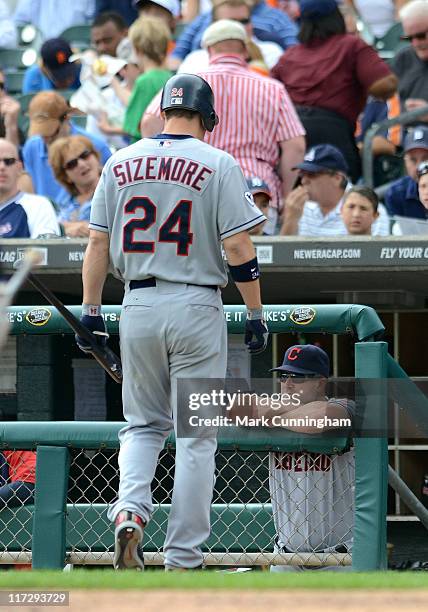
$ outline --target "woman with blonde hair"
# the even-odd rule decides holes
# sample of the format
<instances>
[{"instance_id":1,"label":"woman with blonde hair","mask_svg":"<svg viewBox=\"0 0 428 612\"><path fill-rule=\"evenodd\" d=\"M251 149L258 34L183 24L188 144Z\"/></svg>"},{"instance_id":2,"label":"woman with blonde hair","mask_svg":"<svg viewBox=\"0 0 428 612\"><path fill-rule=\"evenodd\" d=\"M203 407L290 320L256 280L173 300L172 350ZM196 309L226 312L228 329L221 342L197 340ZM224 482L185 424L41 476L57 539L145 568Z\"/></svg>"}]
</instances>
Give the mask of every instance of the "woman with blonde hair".
<instances>
[{"instance_id":1,"label":"woman with blonde hair","mask_svg":"<svg viewBox=\"0 0 428 612\"><path fill-rule=\"evenodd\" d=\"M101 173L101 167L99 154L89 139L79 134L58 139L49 147L49 161L58 182L65 187L69 194L69 199L62 205L57 219L63 226L66 235L70 237L85 237L89 235L89 223L92 198Z\"/></svg>"}]
</instances>

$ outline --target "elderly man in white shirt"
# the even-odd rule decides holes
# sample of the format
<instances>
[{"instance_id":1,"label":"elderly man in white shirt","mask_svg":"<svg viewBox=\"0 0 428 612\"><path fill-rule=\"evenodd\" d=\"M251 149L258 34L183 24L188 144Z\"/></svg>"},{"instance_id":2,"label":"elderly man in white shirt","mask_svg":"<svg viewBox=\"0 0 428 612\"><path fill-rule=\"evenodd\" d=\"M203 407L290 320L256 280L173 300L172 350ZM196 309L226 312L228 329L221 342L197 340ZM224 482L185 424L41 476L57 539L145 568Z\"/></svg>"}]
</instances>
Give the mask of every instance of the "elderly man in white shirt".
<instances>
[{"instance_id":1,"label":"elderly man in white shirt","mask_svg":"<svg viewBox=\"0 0 428 612\"><path fill-rule=\"evenodd\" d=\"M344 194L353 186L347 179L348 166L341 152L334 146L327 144L322 144L311 148L306 154L303 162L297 166L301 184L290 193L285 202L280 235L295 235L312 237L348 235L348 233L341 215ZM378 211L379 215L372 227L372 235L385 236L390 234L390 219L383 205L379 205Z\"/></svg>"}]
</instances>

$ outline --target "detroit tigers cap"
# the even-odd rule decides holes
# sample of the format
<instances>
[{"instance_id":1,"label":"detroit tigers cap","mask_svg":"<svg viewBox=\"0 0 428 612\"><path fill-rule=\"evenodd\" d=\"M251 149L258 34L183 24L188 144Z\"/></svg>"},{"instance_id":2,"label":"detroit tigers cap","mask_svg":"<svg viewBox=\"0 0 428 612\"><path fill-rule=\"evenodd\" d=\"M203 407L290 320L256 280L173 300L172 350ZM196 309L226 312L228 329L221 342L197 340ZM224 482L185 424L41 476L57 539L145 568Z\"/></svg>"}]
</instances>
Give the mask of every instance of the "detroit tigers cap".
<instances>
[{"instance_id":1,"label":"detroit tigers cap","mask_svg":"<svg viewBox=\"0 0 428 612\"><path fill-rule=\"evenodd\" d=\"M314 20L331 14L338 8L338 4L337 0L300 0L300 15L302 19Z\"/></svg>"},{"instance_id":2,"label":"detroit tigers cap","mask_svg":"<svg viewBox=\"0 0 428 612\"><path fill-rule=\"evenodd\" d=\"M428 149L428 129L424 126L417 126L408 132L405 138L404 143L404 152L414 149L420 148L421 149Z\"/></svg>"},{"instance_id":3,"label":"detroit tigers cap","mask_svg":"<svg viewBox=\"0 0 428 612\"><path fill-rule=\"evenodd\" d=\"M76 78L80 70L80 63L71 61L69 61L72 55L72 51L70 45L66 40L59 38L52 38L45 41L40 49L40 53L43 64L52 76L54 80L59 81L73 77Z\"/></svg>"},{"instance_id":4,"label":"detroit tigers cap","mask_svg":"<svg viewBox=\"0 0 428 612\"><path fill-rule=\"evenodd\" d=\"M250 192L254 195L260 193L267 195L272 200L272 195L269 187L265 181L258 177L251 177L246 179L248 188Z\"/></svg>"},{"instance_id":5,"label":"detroit tigers cap","mask_svg":"<svg viewBox=\"0 0 428 612\"><path fill-rule=\"evenodd\" d=\"M141 8L145 5L155 4L160 6L171 13L177 19L180 15L180 4L179 0L133 0L133 4L136 9Z\"/></svg>"},{"instance_id":6,"label":"detroit tigers cap","mask_svg":"<svg viewBox=\"0 0 428 612\"><path fill-rule=\"evenodd\" d=\"M289 372L306 375L317 374L328 379L330 371L330 361L326 352L318 346L308 344L306 345L295 345L287 349L285 353L282 365L269 371Z\"/></svg>"},{"instance_id":7,"label":"detroit tigers cap","mask_svg":"<svg viewBox=\"0 0 428 612\"><path fill-rule=\"evenodd\" d=\"M237 21L229 19L221 19L211 24L205 31L201 40L201 47L205 49L217 43L228 40L239 40L245 44L248 40L248 35L243 25Z\"/></svg>"},{"instance_id":8,"label":"detroit tigers cap","mask_svg":"<svg viewBox=\"0 0 428 612\"><path fill-rule=\"evenodd\" d=\"M328 144L321 144L311 148L305 155L302 163L292 168L314 173L321 172L324 170L332 170L343 173L347 175L349 170L348 165L341 151L332 145Z\"/></svg>"}]
</instances>

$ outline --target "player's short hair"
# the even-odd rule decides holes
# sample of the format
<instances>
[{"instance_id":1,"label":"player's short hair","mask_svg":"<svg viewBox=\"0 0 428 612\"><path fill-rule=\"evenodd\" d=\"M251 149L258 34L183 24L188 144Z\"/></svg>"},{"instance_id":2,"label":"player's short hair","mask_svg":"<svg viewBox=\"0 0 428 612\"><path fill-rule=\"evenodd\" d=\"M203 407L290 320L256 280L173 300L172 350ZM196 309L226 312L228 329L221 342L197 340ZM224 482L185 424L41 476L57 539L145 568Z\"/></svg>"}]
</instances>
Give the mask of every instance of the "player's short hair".
<instances>
[{"instance_id":1,"label":"player's short hair","mask_svg":"<svg viewBox=\"0 0 428 612\"><path fill-rule=\"evenodd\" d=\"M138 53L146 55L150 59L158 64L162 64L167 54L168 45L171 38L171 33L167 25L162 19L155 17L144 16L137 19L132 25L129 30L129 38L133 46Z\"/></svg>"},{"instance_id":2,"label":"player's short hair","mask_svg":"<svg viewBox=\"0 0 428 612\"><path fill-rule=\"evenodd\" d=\"M200 114L196 111L194 111L186 109L167 109L164 111L167 120L173 117L180 118L185 118L190 120L194 118L195 116L199 116L200 118Z\"/></svg>"},{"instance_id":3,"label":"player's short hair","mask_svg":"<svg viewBox=\"0 0 428 612\"><path fill-rule=\"evenodd\" d=\"M78 135L73 135L57 139L49 148L49 162L56 178L59 183L64 186L66 190L74 196L78 195L78 191L72 181L71 182L64 167L65 156L71 152L78 151L88 150L100 160L99 152L95 148L91 140L84 136Z\"/></svg>"},{"instance_id":4,"label":"player's short hair","mask_svg":"<svg viewBox=\"0 0 428 612\"><path fill-rule=\"evenodd\" d=\"M346 34L346 25L343 16L338 7L330 14L315 20L305 19L301 19L301 23L298 38L299 42L306 45L315 39L326 40L332 36L338 34Z\"/></svg>"},{"instance_id":5,"label":"player's short hair","mask_svg":"<svg viewBox=\"0 0 428 612\"><path fill-rule=\"evenodd\" d=\"M118 13L113 11L107 11L99 14L94 20L91 27L100 27L110 22L114 23L119 31L123 31L127 29L127 25L125 21L122 16Z\"/></svg>"},{"instance_id":6,"label":"player's short hair","mask_svg":"<svg viewBox=\"0 0 428 612\"><path fill-rule=\"evenodd\" d=\"M345 203L351 193L355 193L363 197L369 201L373 208L375 214L378 210L379 200L377 195L375 191L370 188L365 186L359 185L360 186L355 186L345 193L343 203Z\"/></svg>"}]
</instances>

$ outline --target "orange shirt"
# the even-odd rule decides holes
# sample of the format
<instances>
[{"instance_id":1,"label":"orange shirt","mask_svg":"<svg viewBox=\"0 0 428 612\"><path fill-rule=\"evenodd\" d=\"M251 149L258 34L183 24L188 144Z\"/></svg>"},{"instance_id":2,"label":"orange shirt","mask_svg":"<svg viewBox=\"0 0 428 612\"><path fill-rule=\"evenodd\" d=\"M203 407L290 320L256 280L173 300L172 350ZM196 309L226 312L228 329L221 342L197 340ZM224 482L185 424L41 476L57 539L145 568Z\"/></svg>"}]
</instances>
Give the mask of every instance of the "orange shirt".
<instances>
[{"instance_id":1,"label":"orange shirt","mask_svg":"<svg viewBox=\"0 0 428 612\"><path fill-rule=\"evenodd\" d=\"M9 465L9 477L11 482L20 481L32 483L35 483L36 469L36 452L32 451L2 451Z\"/></svg>"}]
</instances>

